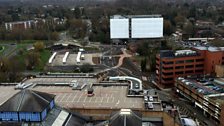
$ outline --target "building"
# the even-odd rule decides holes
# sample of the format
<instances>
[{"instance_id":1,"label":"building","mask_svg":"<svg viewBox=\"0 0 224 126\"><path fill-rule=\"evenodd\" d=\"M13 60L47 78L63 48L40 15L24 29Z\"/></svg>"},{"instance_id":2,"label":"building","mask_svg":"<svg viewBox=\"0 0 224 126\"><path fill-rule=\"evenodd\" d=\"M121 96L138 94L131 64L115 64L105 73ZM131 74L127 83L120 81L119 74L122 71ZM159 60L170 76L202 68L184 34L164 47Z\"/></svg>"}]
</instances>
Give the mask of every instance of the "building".
<instances>
[{"instance_id":1,"label":"building","mask_svg":"<svg viewBox=\"0 0 224 126\"><path fill-rule=\"evenodd\" d=\"M41 124L47 126L54 126L54 124L67 124L64 126L71 126L76 125L80 126L85 124L85 125L90 123L95 124L101 123L104 124L102 120L107 122L107 124L119 121L120 116L112 122L111 114L125 108L126 109L130 109L134 112L130 112L132 115L132 117L123 118L122 120L133 121L129 119L135 119L139 123L135 122L136 126L140 123L140 117L142 117L142 122L145 126L149 126L153 124L157 126L168 126L172 125L179 126L181 121L174 120L172 115L162 106L162 102L160 99L159 93L155 90L145 90L141 89L141 82L133 78L129 77L114 77L109 79L109 81L102 81L98 82L95 74L85 74L79 73L75 74L71 73L45 73L45 74L37 76L33 78L27 78L22 82L17 84L8 84L0 83L0 104L7 103L8 99L12 98L18 93L22 96L24 91L33 92L43 92L53 94L55 95L55 105L52 109L48 109L46 117L42 121L38 122L34 121L23 122L15 121L13 122L24 123ZM38 98L37 96L37 100L29 104L22 104L15 102L10 102L9 106L21 106L21 108L32 108L33 104L37 105L42 104L46 101ZM135 116L136 112L141 113L142 116ZM14 89L20 85L21 91ZM31 112L37 114L34 108ZM60 107L67 109L67 110L60 109ZM89 91L89 94L95 94L93 95L88 95L88 91ZM81 113L81 115L77 115L76 113ZM94 90L88 90L90 88ZM8 123L8 121L2 121Z\"/></svg>"},{"instance_id":2,"label":"building","mask_svg":"<svg viewBox=\"0 0 224 126\"><path fill-rule=\"evenodd\" d=\"M156 55L156 78L155 82L159 87L164 88L169 88L174 86L174 81L176 77L182 77L190 75L194 75L207 74L214 75L215 73L215 66L218 65L223 65L224 63L224 47L195 47L190 50L177 50L179 51L164 50L160 51L160 53Z\"/></svg>"},{"instance_id":3,"label":"building","mask_svg":"<svg viewBox=\"0 0 224 126\"><path fill-rule=\"evenodd\" d=\"M25 89L17 93L11 97L0 106L0 124L3 125L34 125L55 126L63 125L68 126L80 126L85 125L89 123L90 118L88 117L83 116L77 113L71 112L64 110L57 106L56 106L54 101L55 95L49 94L42 92L41 92L30 90Z\"/></svg>"},{"instance_id":4,"label":"building","mask_svg":"<svg viewBox=\"0 0 224 126\"><path fill-rule=\"evenodd\" d=\"M134 111L133 111L129 109L121 109L121 110L112 114L110 119L109 121L109 125L112 126L142 126L142 117L141 113Z\"/></svg>"},{"instance_id":5,"label":"building","mask_svg":"<svg viewBox=\"0 0 224 126\"><path fill-rule=\"evenodd\" d=\"M20 122L27 121L38 122L43 121L46 117L47 113L54 107L54 99L55 95L52 95L45 93L29 90L23 90L15 95L0 106L0 121L16 121Z\"/></svg>"},{"instance_id":6,"label":"building","mask_svg":"<svg viewBox=\"0 0 224 126\"><path fill-rule=\"evenodd\" d=\"M224 66L222 65L216 65L215 68L215 72L217 77L224 77Z\"/></svg>"},{"instance_id":7,"label":"building","mask_svg":"<svg viewBox=\"0 0 224 126\"><path fill-rule=\"evenodd\" d=\"M224 80L221 78L211 79L213 78L208 79L202 78L203 79L196 78L198 79L190 78L186 78L178 77L176 80L175 85L176 91L187 98L188 99L193 103L194 103L195 107L199 108L204 114L205 115L211 119L218 125L223 126L224 124L224 89L223 83L224 85Z\"/></svg>"},{"instance_id":8,"label":"building","mask_svg":"<svg viewBox=\"0 0 224 126\"><path fill-rule=\"evenodd\" d=\"M29 20L27 21L23 21L13 22L9 22L5 23L5 29L7 30L11 30L16 29L16 28L21 30L22 29L28 29L33 27L37 25L36 24L37 22L33 20Z\"/></svg>"},{"instance_id":9,"label":"building","mask_svg":"<svg viewBox=\"0 0 224 126\"><path fill-rule=\"evenodd\" d=\"M111 17L110 22L110 37L112 40L121 39L135 39L158 38L162 38L163 36L163 17L162 19L161 15L127 15L123 16L119 15L115 15Z\"/></svg>"}]
</instances>

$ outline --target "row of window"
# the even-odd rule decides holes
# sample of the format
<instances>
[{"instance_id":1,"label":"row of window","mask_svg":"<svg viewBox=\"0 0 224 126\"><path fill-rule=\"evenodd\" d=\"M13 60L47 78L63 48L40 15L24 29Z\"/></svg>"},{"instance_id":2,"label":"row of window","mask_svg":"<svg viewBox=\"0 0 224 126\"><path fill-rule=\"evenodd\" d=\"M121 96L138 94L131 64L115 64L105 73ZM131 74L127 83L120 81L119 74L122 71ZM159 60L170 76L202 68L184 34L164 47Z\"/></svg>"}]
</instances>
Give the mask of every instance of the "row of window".
<instances>
[{"instance_id":1,"label":"row of window","mask_svg":"<svg viewBox=\"0 0 224 126\"><path fill-rule=\"evenodd\" d=\"M195 59L197 60L192 59L190 60L180 60L175 62L175 64L180 64L187 63L191 63L196 61L197 62L203 62L205 60L203 59ZM174 61L169 61L167 62L163 62L163 63L168 65L169 64L174 64Z\"/></svg>"},{"instance_id":2,"label":"row of window","mask_svg":"<svg viewBox=\"0 0 224 126\"><path fill-rule=\"evenodd\" d=\"M176 75L189 74L194 73L194 70L189 70L187 71L183 72L185 71L181 71L175 72L175 76ZM162 74L167 76L172 75L173 75L174 72L165 73L163 72ZM202 73L204 71L202 70L195 70L195 73Z\"/></svg>"},{"instance_id":3,"label":"row of window","mask_svg":"<svg viewBox=\"0 0 224 126\"><path fill-rule=\"evenodd\" d=\"M198 68L204 67L204 64L196 64L195 67ZM163 67L164 70L173 70L173 67ZM185 68L193 68L195 66L193 65L186 65ZM176 66L175 69L184 69L184 66Z\"/></svg>"}]
</instances>

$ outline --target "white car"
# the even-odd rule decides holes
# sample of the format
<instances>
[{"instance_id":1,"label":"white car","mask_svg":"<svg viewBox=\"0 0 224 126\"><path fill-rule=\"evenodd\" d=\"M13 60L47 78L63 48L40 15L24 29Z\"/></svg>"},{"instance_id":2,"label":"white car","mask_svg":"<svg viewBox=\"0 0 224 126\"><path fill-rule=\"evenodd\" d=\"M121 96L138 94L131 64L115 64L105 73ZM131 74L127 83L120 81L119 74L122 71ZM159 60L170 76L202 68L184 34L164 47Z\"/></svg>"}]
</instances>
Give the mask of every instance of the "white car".
<instances>
[{"instance_id":1,"label":"white car","mask_svg":"<svg viewBox=\"0 0 224 126\"><path fill-rule=\"evenodd\" d=\"M153 101L153 97L151 96L149 96L149 101L153 102L151 101Z\"/></svg>"},{"instance_id":2,"label":"white car","mask_svg":"<svg viewBox=\"0 0 224 126\"><path fill-rule=\"evenodd\" d=\"M153 109L153 105L152 102L148 102L148 107L149 109Z\"/></svg>"},{"instance_id":3,"label":"white car","mask_svg":"<svg viewBox=\"0 0 224 126\"><path fill-rule=\"evenodd\" d=\"M143 90L143 94L146 95L148 94L148 90Z\"/></svg>"},{"instance_id":4,"label":"white car","mask_svg":"<svg viewBox=\"0 0 224 126\"><path fill-rule=\"evenodd\" d=\"M146 96L144 96L144 101L147 102L148 101L148 97Z\"/></svg>"}]
</instances>

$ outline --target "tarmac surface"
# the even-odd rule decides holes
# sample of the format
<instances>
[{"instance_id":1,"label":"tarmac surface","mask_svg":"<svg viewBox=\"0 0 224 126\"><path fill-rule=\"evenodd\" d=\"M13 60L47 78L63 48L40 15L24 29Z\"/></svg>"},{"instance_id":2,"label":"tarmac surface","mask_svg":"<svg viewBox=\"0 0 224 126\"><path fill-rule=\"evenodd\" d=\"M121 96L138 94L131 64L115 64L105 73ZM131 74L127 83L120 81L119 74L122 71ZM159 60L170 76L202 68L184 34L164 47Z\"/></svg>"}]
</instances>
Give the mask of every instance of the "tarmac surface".
<instances>
[{"instance_id":1,"label":"tarmac surface","mask_svg":"<svg viewBox=\"0 0 224 126\"><path fill-rule=\"evenodd\" d=\"M94 92L94 96L90 97L87 96L87 88L83 89L82 91L78 90L72 90L71 87L59 86L36 86L36 87L32 89L35 90L49 93L54 94L56 95L55 102L59 105L66 108L108 108L112 109L119 108L117 109L124 108L128 108L143 109L144 105L143 98L139 97L127 97L126 95L128 86L111 86L107 87L97 86L93 86Z\"/></svg>"}]
</instances>

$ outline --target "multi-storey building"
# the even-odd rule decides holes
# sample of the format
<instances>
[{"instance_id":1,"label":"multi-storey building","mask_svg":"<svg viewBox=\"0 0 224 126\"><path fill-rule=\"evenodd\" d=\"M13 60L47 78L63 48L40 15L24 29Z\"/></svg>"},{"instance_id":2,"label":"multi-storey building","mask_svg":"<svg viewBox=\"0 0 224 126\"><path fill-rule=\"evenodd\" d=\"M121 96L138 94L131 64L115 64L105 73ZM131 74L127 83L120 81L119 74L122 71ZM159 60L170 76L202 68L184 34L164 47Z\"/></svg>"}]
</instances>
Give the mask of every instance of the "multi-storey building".
<instances>
[{"instance_id":1,"label":"multi-storey building","mask_svg":"<svg viewBox=\"0 0 224 126\"><path fill-rule=\"evenodd\" d=\"M8 30L12 30L16 28L21 29L26 29L31 28L35 26L37 22L33 20L28 20L30 21L25 21L11 22L5 23L5 29Z\"/></svg>"},{"instance_id":2,"label":"multi-storey building","mask_svg":"<svg viewBox=\"0 0 224 126\"><path fill-rule=\"evenodd\" d=\"M174 86L174 79L177 77L192 75L203 74L214 74L215 72L215 65L220 65L224 64L224 47L195 47L191 49L193 50L181 50L177 51L165 50L160 51L160 53L156 55L156 84L161 87L164 88L169 88Z\"/></svg>"},{"instance_id":3,"label":"multi-storey building","mask_svg":"<svg viewBox=\"0 0 224 126\"><path fill-rule=\"evenodd\" d=\"M223 85L224 81L222 78L210 79L204 79L206 78L201 79L197 78L198 79L186 78L178 77L175 82L175 87L177 92L181 94L191 101L193 104L194 102L195 107L199 108L199 110L202 110L203 114L213 120L214 120L217 125L223 126L224 124L224 92Z\"/></svg>"}]
</instances>

